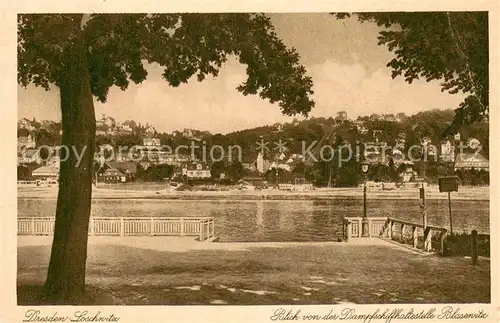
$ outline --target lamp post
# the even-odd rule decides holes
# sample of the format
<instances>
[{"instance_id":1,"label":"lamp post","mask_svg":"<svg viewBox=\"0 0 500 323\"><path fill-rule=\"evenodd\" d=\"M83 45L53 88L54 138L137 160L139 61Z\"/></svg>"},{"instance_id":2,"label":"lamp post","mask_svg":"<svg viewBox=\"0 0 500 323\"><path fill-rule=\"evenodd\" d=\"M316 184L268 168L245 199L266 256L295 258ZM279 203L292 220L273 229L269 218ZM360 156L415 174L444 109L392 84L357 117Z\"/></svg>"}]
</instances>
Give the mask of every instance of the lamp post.
<instances>
[{"instance_id":1,"label":"lamp post","mask_svg":"<svg viewBox=\"0 0 500 323\"><path fill-rule=\"evenodd\" d=\"M171 180L169 179L171 178L163 178L163 179L165 182L165 191L168 192L168 189L170 185L169 185Z\"/></svg>"},{"instance_id":2,"label":"lamp post","mask_svg":"<svg viewBox=\"0 0 500 323\"><path fill-rule=\"evenodd\" d=\"M369 227L369 223L367 217L367 196L366 177L369 166L370 165L367 163L363 163L362 166L362 171L364 175L363 192L363 208L362 229L362 237L368 237L370 236Z\"/></svg>"}]
</instances>

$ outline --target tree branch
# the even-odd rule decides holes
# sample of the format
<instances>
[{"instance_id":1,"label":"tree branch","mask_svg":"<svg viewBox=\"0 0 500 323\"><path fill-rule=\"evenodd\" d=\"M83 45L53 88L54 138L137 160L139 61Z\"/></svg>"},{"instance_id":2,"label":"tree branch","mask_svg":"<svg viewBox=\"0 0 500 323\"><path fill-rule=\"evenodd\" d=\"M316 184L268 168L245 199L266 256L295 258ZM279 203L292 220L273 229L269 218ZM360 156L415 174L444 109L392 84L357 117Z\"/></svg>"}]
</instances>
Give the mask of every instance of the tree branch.
<instances>
[{"instance_id":1,"label":"tree branch","mask_svg":"<svg viewBox=\"0 0 500 323\"><path fill-rule=\"evenodd\" d=\"M483 111L487 111L486 107L483 104L481 99L478 95L479 91L482 90L481 86L476 80L472 72L468 63L469 59L460 45L465 46L464 42L462 40L459 35L455 33L452 25L451 16L449 12L447 12L448 25L453 41L454 39L455 46L461 57L466 69L468 77L474 89L473 95L477 98L478 102L481 107Z\"/></svg>"},{"instance_id":2,"label":"tree branch","mask_svg":"<svg viewBox=\"0 0 500 323\"><path fill-rule=\"evenodd\" d=\"M87 23L91 18L91 14L82 14L82 16L80 24L80 28L82 31L85 27Z\"/></svg>"}]
</instances>

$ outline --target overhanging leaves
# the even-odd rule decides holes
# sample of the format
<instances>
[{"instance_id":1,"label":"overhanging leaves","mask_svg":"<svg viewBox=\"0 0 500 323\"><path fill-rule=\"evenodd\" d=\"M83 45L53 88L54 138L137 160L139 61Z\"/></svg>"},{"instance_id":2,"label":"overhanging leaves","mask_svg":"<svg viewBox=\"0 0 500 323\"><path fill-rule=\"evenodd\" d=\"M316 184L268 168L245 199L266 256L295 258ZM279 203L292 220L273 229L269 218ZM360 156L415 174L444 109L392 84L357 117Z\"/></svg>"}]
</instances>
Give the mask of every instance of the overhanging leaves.
<instances>
[{"instance_id":1,"label":"overhanging leaves","mask_svg":"<svg viewBox=\"0 0 500 323\"><path fill-rule=\"evenodd\" d=\"M313 94L312 81L299 61L299 56L294 49L288 49L277 36L269 18L261 14L95 14L86 24L84 30L79 31L81 15L20 15L18 19L18 82L25 86L30 83L48 89L51 83L58 85L61 67L61 54L67 46L71 46L73 37L84 37L88 50L92 92L99 101L105 102L110 88L116 85L123 90L127 89L129 82L140 83L148 77L144 63L156 63L164 68L163 78L172 86L179 86L195 75L200 82L208 75L217 76L221 67L231 55L237 56L240 62L246 66L247 80L236 88L245 95L257 94L262 98L279 104L283 113L289 115L300 113L306 115L315 104L309 97Z\"/></svg>"},{"instance_id":2,"label":"overhanging leaves","mask_svg":"<svg viewBox=\"0 0 500 323\"><path fill-rule=\"evenodd\" d=\"M379 45L385 45L396 56L386 65L392 69L392 78L402 76L409 84L416 79L423 78L427 81L436 80L442 81L442 91L447 91L452 94L460 93L469 94L456 110L456 117L448 132L454 132L462 125L479 121L488 115L489 104L488 93L489 84L488 79L488 12L377 12L375 13L355 13L356 17L361 21L372 21L385 28L378 34ZM339 19L343 19L352 16L346 13L337 13L333 16Z\"/></svg>"}]
</instances>

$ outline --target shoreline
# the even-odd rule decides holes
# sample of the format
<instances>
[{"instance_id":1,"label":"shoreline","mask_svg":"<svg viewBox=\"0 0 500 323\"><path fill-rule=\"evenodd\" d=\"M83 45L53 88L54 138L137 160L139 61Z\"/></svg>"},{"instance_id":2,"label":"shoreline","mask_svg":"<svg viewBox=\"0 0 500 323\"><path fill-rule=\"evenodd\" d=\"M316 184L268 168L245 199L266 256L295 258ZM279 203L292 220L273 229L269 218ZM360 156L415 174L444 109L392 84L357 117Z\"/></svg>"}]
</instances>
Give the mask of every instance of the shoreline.
<instances>
[{"instance_id":1,"label":"shoreline","mask_svg":"<svg viewBox=\"0 0 500 323\"><path fill-rule=\"evenodd\" d=\"M273 190L249 191L191 191L141 190L133 190L106 188L93 188L92 199L151 199L174 200L226 200L230 201L247 200L359 200L363 200L363 190L359 188L348 188L322 189L311 191L293 192ZM392 200L396 199L413 200L419 200L419 191L416 189L401 189L390 191L368 190L367 194L367 198L371 200ZM475 187L466 191L460 190L451 194L452 200L480 201L490 201L489 187ZM56 186L51 188L17 188L18 198L45 199L53 199L57 198L58 190ZM448 200L448 194L439 192L436 188L430 187L426 189L426 200Z\"/></svg>"}]
</instances>

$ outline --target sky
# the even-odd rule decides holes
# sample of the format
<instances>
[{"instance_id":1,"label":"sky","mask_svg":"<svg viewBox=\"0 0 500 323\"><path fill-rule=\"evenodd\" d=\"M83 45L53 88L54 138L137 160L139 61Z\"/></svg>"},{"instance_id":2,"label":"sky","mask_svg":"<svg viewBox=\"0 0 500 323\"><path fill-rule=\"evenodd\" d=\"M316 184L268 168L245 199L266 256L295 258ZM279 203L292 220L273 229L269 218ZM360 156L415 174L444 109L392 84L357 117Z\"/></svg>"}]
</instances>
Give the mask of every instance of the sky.
<instances>
[{"instance_id":1,"label":"sky","mask_svg":"<svg viewBox=\"0 0 500 323\"><path fill-rule=\"evenodd\" d=\"M360 23L354 18L338 20L325 13L270 14L277 33L287 46L294 47L300 55L302 63L313 80L315 106L310 114L311 117L334 117L338 111L346 110L350 118L378 113L394 113L403 112L409 115L425 110L438 109L455 109L464 97L441 92L439 82L416 81L409 85L401 78L392 79L390 69L385 65L393 56L386 47L377 45L378 26L370 22ZM245 67L234 60L229 60L221 70L217 78L208 78L201 83L193 79L177 88L169 87L161 77L160 67L148 66L148 79L140 85L130 84L126 92L113 87L105 104L95 102L96 116L109 115L122 122L129 119L145 124L153 125L159 132L170 132L187 128L205 130L214 133L224 133L271 124L290 121L294 118L281 115L279 106L255 96L244 96L235 88L246 79ZM41 120L60 120L59 92L56 87L48 91L32 86L26 88L18 87L18 117Z\"/></svg>"}]
</instances>

